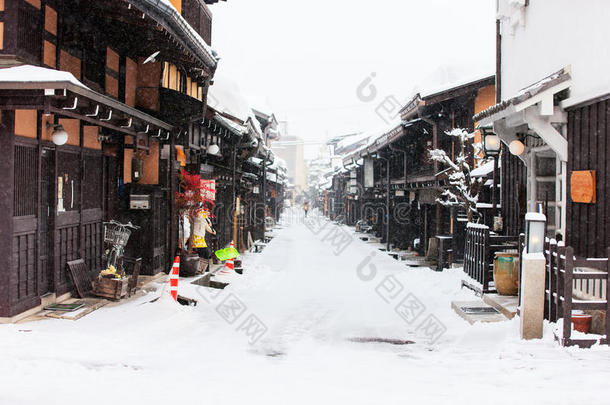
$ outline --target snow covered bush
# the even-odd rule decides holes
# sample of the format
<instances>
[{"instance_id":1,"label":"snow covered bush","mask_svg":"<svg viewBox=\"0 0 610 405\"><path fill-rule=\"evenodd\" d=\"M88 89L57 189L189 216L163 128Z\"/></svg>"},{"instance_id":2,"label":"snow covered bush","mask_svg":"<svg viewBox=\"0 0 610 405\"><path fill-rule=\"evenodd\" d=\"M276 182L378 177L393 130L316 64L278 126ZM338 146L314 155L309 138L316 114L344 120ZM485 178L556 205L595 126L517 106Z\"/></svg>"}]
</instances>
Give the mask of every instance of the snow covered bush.
<instances>
[{"instance_id":1,"label":"snow covered bush","mask_svg":"<svg viewBox=\"0 0 610 405\"><path fill-rule=\"evenodd\" d=\"M481 178L475 178L471 177L471 162L474 162L473 156L480 156L481 152L481 143L473 143L474 133L470 133L464 129L460 128L455 128L444 133L457 139L456 146L456 153L453 159L442 149L433 149L429 151L431 160L438 162L447 169L443 172L447 177L449 185L437 200L440 203L446 206L457 206L465 208L467 213L469 222L478 222L480 218L480 214L476 207L480 191L483 183Z\"/></svg>"}]
</instances>

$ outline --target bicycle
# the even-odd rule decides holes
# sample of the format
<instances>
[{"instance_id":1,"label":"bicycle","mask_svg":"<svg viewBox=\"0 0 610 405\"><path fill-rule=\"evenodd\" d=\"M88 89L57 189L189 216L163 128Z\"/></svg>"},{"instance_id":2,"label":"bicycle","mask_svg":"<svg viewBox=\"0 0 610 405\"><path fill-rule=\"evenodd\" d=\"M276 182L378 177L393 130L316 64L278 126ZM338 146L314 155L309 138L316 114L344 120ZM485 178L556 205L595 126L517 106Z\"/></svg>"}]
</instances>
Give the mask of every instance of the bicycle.
<instances>
[{"instance_id":1,"label":"bicycle","mask_svg":"<svg viewBox=\"0 0 610 405\"><path fill-rule=\"evenodd\" d=\"M118 261L123 258L124 249L126 246L132 231L133 230L141 229L130 222L123 224L114 220L108 222L104 222L105 229L104 232L104 243L110 245L110 249L105 251L106 259L106 268L110 268L110 266L114 266L117 271L121 274L123 274L122 263L120 265L120 270L117 266Z\"/></svg>"}]
</instances>

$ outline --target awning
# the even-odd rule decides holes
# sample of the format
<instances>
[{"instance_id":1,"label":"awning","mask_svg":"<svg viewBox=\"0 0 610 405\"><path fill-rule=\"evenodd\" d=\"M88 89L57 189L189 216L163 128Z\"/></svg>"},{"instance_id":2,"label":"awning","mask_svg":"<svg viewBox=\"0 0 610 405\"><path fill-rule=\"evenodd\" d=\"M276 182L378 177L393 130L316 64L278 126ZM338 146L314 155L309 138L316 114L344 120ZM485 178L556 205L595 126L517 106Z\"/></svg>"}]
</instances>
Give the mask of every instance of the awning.
<instances>
[{"instance_id":1,"label":"awning","mask_svg":"<svg viewBox=\"0 0 610 405\"><path fill-rule=\"evenodd\" d=\"M569 68L564 68L524 88L511 98L495 105L473 116L473 120L478 122L480 126L492 124L495 131L506 144L518 139L516 128L526 125L536 133L557 155L561 161L568 161L567 140L556 128L555 124L568 122L565 112L555 105L556 95L568 89L571 84L571 77Z\"/></svg>"},{"instance_id":2,"label":"awning","mask_svg":"<svg viewBox=\"0 0 610 405\"><path fill-rule=\"evenodd\" d=\"M30 65L24 65L9 68L0 69L0 90L15 90L14 92L1 94L0 101L4 108L27 109L41 109L47 112L78 119L127 134L132 135L145 134L167 140L173 127L169 124L115 99L92 90L76 79L71 73Z\"/></svg>"},{"instance_id":3,"label":"awning","mask_svg":"<svg viewBox=\"0 0 610 405\"><path fill-rule=\"evenodd\" d=\"M544 98L535 96L542 96L548 89L554 89L554 94L568 88L571 83L571 76L568 68L564 68L520 90L518 94L507 100L503 101L488 108L473 116L473 120L481 125L488 124L495 120L503 118L512 113L520 111L534 104L533 101L540 102ZM552 104L545 108L551 108L549 112L552 116Z\"/></svg>"}]
</instances>

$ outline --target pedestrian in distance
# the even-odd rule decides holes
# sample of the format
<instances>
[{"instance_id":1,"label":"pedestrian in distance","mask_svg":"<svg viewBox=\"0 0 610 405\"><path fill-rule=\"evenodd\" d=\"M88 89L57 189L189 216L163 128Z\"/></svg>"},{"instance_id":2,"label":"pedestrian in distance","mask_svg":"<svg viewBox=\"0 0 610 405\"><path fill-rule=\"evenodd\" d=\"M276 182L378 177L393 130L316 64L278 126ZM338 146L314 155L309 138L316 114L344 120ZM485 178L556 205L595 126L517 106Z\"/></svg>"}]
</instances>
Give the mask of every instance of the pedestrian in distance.
<instances>
[{"instance_id":1,"label":"pedestrian in distance","mask_svg":"<svg viewBox=\"0 0 610 405\"><path fill-rule=\"evenodd\" d=\"M309 208L309 203L306 201L303 206L305 217L307 217Z\"/></svg>"}]
</instances>

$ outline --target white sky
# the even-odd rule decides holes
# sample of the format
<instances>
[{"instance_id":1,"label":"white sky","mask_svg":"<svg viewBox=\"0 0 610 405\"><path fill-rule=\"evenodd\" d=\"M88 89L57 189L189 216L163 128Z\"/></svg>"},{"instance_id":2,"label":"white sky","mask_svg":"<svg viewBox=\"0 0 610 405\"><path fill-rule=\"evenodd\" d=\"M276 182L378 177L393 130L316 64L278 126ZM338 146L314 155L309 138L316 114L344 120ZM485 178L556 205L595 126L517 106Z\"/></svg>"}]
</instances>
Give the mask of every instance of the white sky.
<instances>
[{"instance_id":1,"label":"white sky","mask_svg":"<svg viewBox=\"0 0 610 405\"><path fill-rule=\"evenodd\" d=\"M388 96L394 96L402 104L410 99L417 87L436 86L464 77L494 71L495 40L495 1L491 0L299 0L229 0L210 6L213 13L213 46L222 58L218 67L219 79L226 74L237 82L241 90L255 108L274 111L279 119L288 121L288 134L302 137L307 142L320 142L328 137L354 132L389 129L388 112L379 116L375 110ZM368 102L358 98L356 89L374 72L375 76L372 82L377 91L376 97ZM306 148L306 157L312 157L319 147L311 145Z\"/></svg>"}]
</instances>

